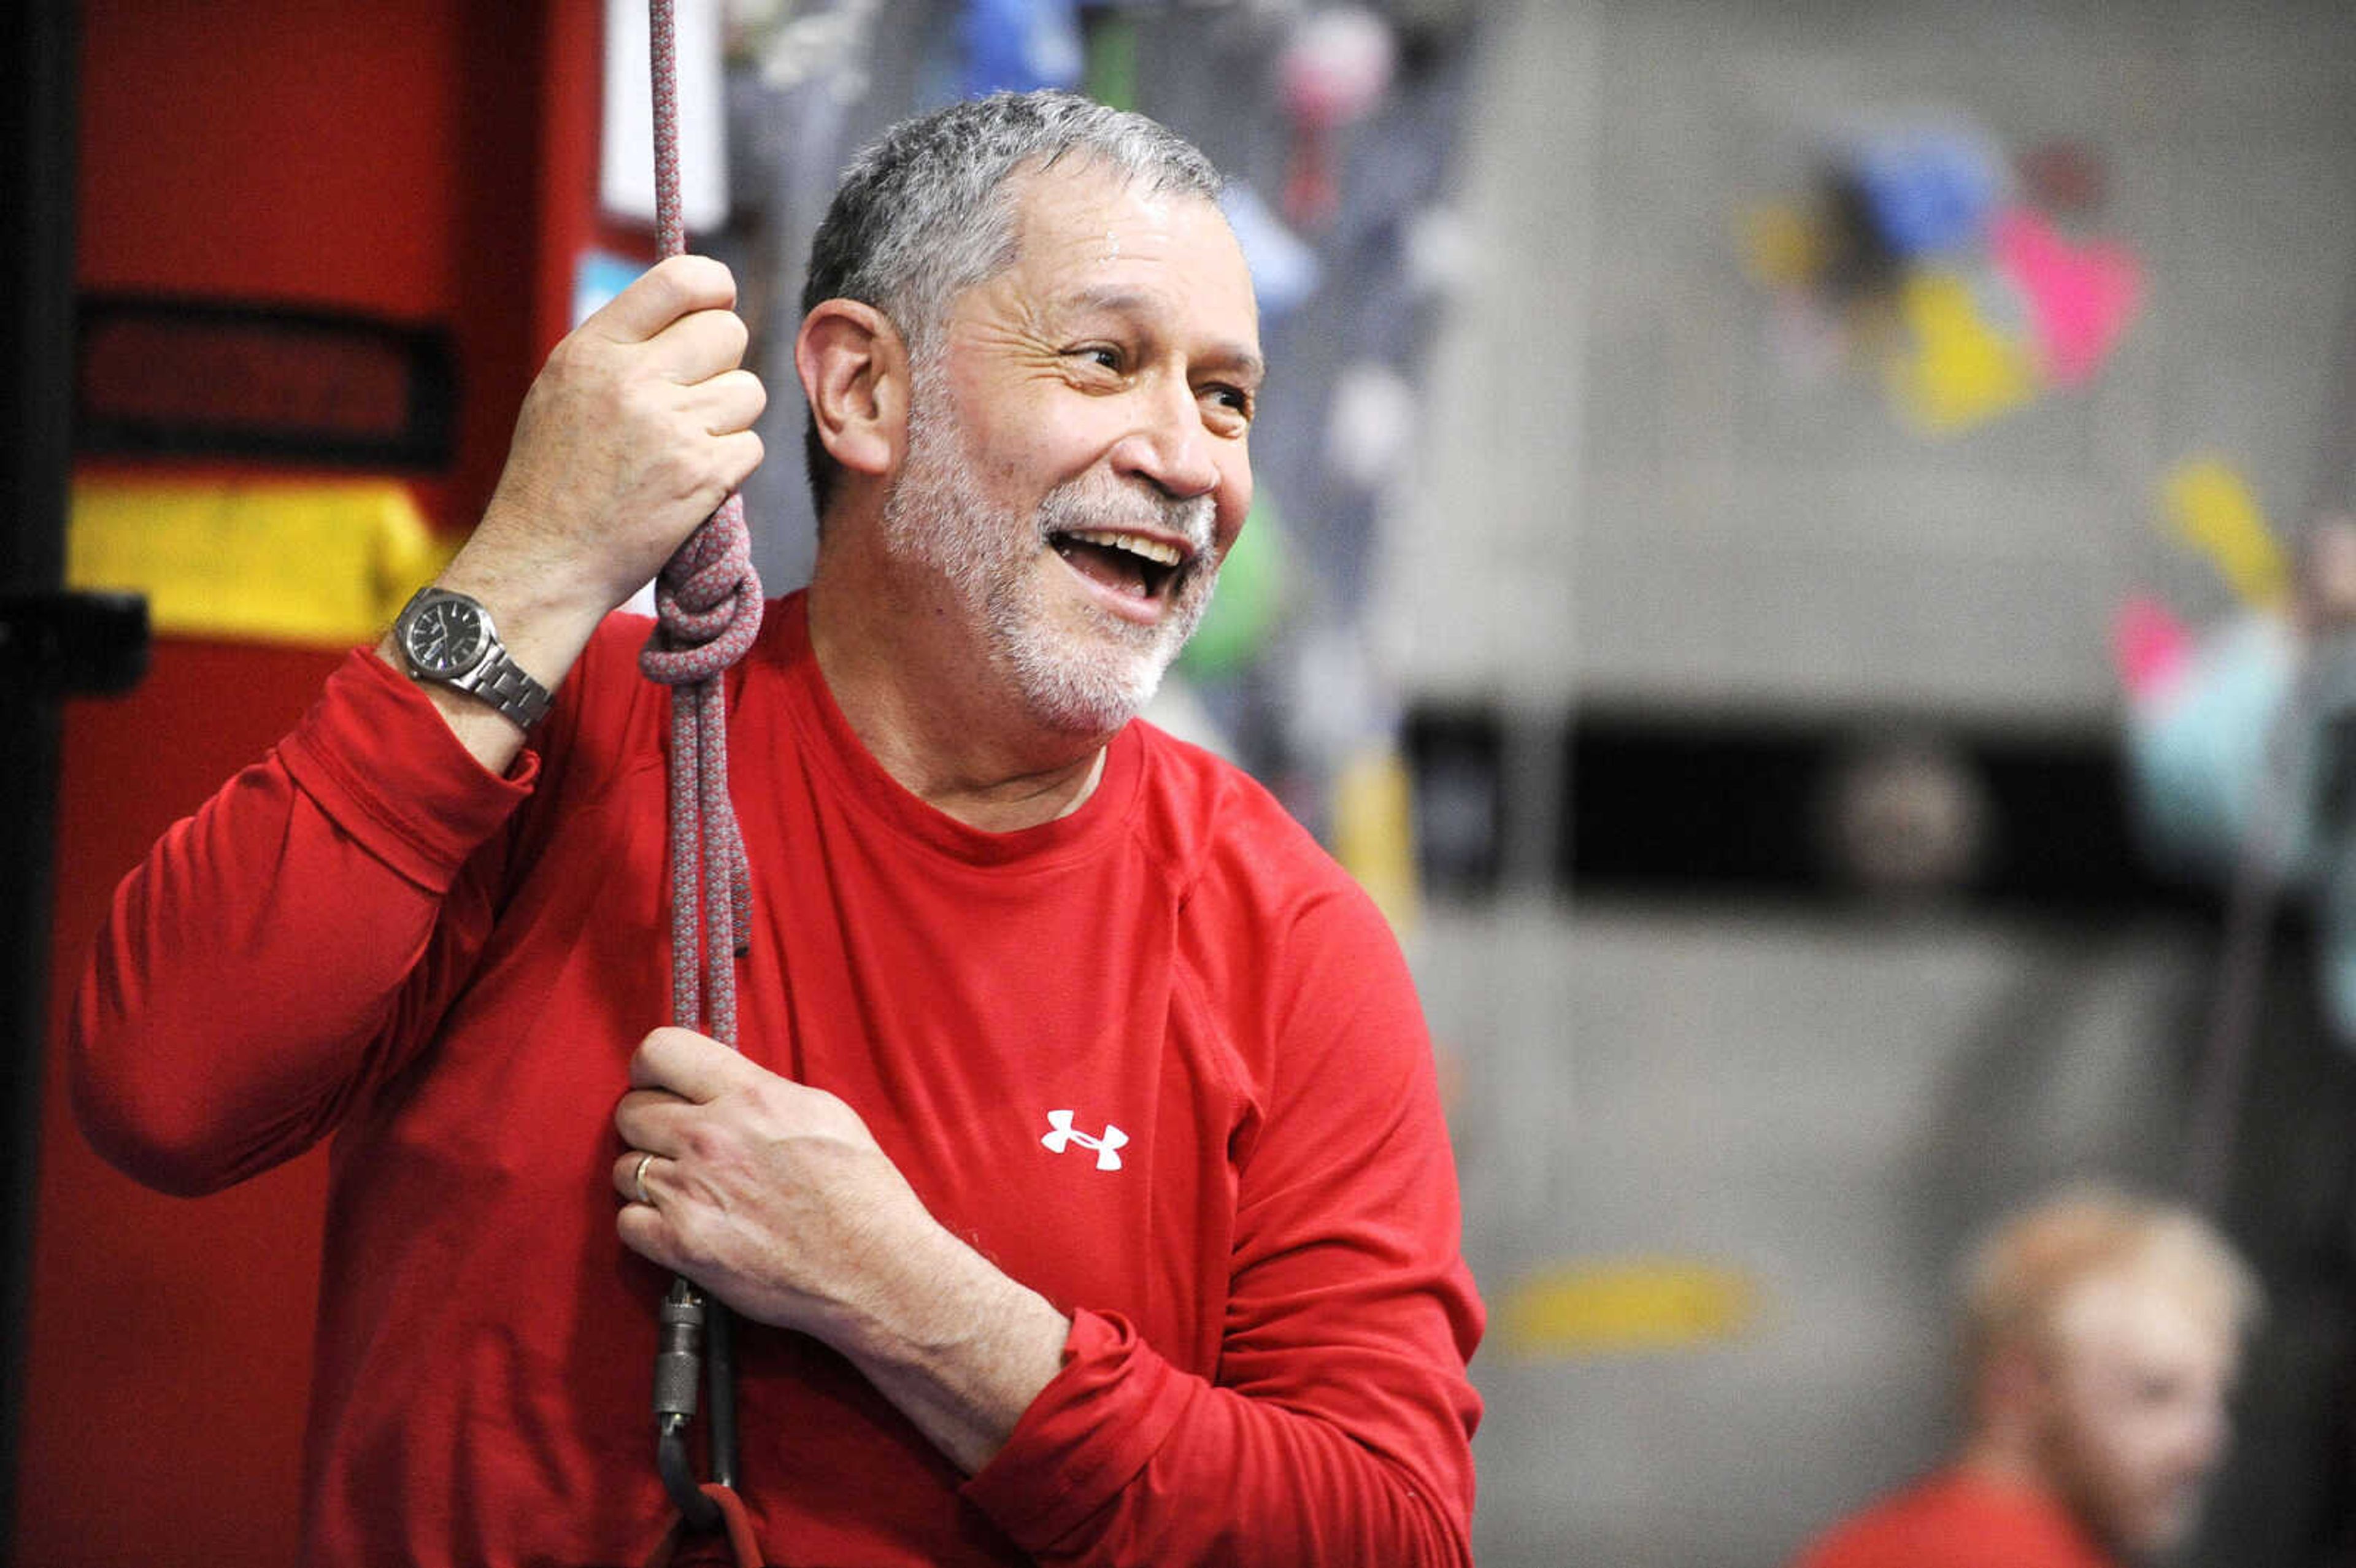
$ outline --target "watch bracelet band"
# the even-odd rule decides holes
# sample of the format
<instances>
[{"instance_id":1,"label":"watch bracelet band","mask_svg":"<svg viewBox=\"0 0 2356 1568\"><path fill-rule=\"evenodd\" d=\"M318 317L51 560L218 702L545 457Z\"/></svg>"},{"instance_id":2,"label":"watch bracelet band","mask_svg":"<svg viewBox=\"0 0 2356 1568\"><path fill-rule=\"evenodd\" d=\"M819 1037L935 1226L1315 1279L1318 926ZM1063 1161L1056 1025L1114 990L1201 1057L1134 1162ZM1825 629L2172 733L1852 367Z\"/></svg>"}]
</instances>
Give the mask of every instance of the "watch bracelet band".
<instances>
[{"instance_id":1,"label":"watch bracelet band","mask_svg":"<svg viewBox=\"0 0 2356 1568\"><path fill-rule=\"evenodd\" d=\"M484 699L520 726L528 729L544 716L552 703L552 694L520 667L503 648L494 648L481 665L449 684Z\"/></svg>"}]
</instances>

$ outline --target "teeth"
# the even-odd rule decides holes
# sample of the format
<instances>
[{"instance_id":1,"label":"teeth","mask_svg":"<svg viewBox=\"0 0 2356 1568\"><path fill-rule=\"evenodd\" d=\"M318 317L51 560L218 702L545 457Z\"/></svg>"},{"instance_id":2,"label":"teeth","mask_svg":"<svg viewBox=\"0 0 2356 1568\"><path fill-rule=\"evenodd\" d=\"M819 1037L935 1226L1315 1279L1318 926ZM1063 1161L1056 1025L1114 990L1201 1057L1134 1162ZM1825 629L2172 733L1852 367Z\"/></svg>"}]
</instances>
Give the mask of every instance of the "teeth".
<instances>
[{"instance_id":1,"label":"teeth","mask_svg":"<svg viewBox=\"0 0 2356 1568\"><path fill-rule=\"evenodd\" d=\"M1166 567L1178 566L1183 559L1182 552L1173 546L1130 534L1102 530L1075 530L1069 537L1084 542L1102 547L1126 550Z\"/></svg>"}]
</instances>

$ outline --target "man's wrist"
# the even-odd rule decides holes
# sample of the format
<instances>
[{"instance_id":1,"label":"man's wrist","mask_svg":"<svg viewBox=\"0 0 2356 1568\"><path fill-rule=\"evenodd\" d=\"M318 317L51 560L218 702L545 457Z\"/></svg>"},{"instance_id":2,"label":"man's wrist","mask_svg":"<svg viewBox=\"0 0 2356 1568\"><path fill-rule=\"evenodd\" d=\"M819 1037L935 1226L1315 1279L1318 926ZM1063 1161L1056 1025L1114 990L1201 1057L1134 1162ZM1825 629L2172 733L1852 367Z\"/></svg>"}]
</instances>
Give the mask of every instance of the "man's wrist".
<instances>
[{"instance_id":1,"label":"man's wrist","mask_svg":"<svg viewBox=\"0 0 2356 1568\"><path fill-rule=\"evenodd\" d=\"M499 547L492 515L487 512L484 525L429 586L467 597L487 610L510 662L551 693L562 682L604 613L558 572L535 571L510 550ZM421 678L395 628L378 645L377 653L390 667L410 677L434 705L461 742L489 772L504 773L521 749L525 725L489 699L441 682Z\"/></svg>"},{"instance_id":2,"label":"man's wrist","mask_svg":"<svg viewBox=\"0 0 2356 1568\"><path fill-rule=\"evenodd\" d=\"M436 584L417 591L394 623L393 640L411 676L416 680L467 695L483 702L525 731L547 714L553 694L511 655L487 606L473 596Z\"/></svg>"},{"instance_id":3,"label":"man's wrist","mask_svg":"<svg viewBox=\"0 0 2356 1568\"><path fill-rule=\"evenodd\" d=\"M527 548L528 537L497 499L474 535L435 579L433 586L467 595L489 610L512 660L552 691L562 682L591 635L615 603L601 586L579 581L570 562L546 559Z\"/></svg>"},{"instance_id":4,"label":"man's wrist","mask_svg":"<svg viewBox=\"0 0 2356 1568\"><path fill-rule=\"evenodd\" d=\"M1060 1369L1071 1321L1043 1296L1003 1274L963 1242L943 1230L945 1247L930 1266L910 1272L919 1285L894 1296L891 1319L866 1321L836 1347L948 1457L969 1474L977 1471L1002 1448L1023 1413Z\"/></svg>"}]
</instances>

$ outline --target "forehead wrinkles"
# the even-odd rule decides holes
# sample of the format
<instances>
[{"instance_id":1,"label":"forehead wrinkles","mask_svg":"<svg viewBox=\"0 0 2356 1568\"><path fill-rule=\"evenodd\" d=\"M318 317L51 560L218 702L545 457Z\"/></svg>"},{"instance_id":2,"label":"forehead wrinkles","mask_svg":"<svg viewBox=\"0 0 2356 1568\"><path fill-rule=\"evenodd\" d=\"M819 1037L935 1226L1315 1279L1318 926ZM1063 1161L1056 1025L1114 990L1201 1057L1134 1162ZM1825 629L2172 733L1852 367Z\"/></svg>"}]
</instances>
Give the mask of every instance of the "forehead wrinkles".
<instances>
[{"instance_id":1,"label":"forehead wrinkles","mask_svg":"<svg viewBox=\"0 0 2356 1568\"><path fill-rule=\"evenodd\" d=\"M1173 251L1224 240L1234 249L1233 235L1216 201L1205 194L1167 187L1098 159L1029 168L1007 181L1011 266L1045 261L1099 265L1141 259L1169 259ZM1242 265L1239 247L1233 257L1238 270Z\"/></svg>"},{"instance_id":2,"label":"forehead wrinkles","mask_svg":"<svg viewBox=\"0 0 2356 1568\"><path fill-rule=\"evenodd\" d=\"M1154 256L1170 251L1174 241L1172 204L1141 190L1139 182L1101 165L1085 165L1067 175L1047 170L1030 174L1015 195L1012 226L1012 270L1078 270Z\"/></svg>"},{"instance_id":3,"label":"forehead wrinkles","mask_svg":"<svg viewBox=\"0 0 2356 1568\"><path fill-rule=\"evenodd\" d=\"M1027 207L1017 228L1023 240L1013 262L954 297L933 340L912 344L916 358L928 358L947 347L938 338L992 337L1006 330L1044 341L1096 321L1133 326L1188 343L1208 364L1257 382L1265 373L1258 344L1258 315L1244 263L1215 203L1201 200L1203 228L1189 233L1183 219L1173 223L1153 216L1139 222L1126 186L1113 184L1116 175L1106 176L1103 202L1083 198L1060 212ZM1222 283L1217 275L1231 260L1235 276ZM1108 235L1118 240L1118 253L1109 253Z\"/></svg>"}]
</instances>

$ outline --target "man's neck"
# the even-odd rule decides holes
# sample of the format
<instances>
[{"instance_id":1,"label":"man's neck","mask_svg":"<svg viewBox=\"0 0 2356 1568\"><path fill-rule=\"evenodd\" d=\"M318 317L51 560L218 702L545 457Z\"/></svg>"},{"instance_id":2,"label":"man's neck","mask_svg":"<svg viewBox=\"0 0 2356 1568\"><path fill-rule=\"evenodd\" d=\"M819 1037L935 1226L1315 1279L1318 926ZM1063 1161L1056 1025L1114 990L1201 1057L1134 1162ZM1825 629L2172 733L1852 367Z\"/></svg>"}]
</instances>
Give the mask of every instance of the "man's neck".
<instances>
[{"instance_id":1,"label":"man's neck","mask_svg":"<svg viewBox=\"0 0 2356 1568\"><path fill-rule=\"evenodd\" d=\"M812 652L834 700L862 745L894 780L929 805L969 827L990 832L1014 832L1071 815L1090 797L1103 773L1108 737L1080 738L1043 732L1011 706L1004 694L988 688L980 658L930 656L929 612L916 606L904 615L886 595L841 590L823 552L806 600Z\"/></svg>"},{"instance_id":2,"label":"man's neck","mask_svg":"<svg viewBox=\"0 0 2356 1568\"><path fill-rule=\"evenodd\" d=\"M2091 1549L2100 1552L2106 1562L2124 1562L2114 1545L2102 1542L2097 1533L2069 1505L2045 1465L2037 1456L2026 1433L1984 1430L1968 1440L1955 1461L1954 1469L1998 1493L2038 1501L2068 1519Z\"/></svg>"},{"instance_id":3,"label":"man's neck","mask_svg":"<svg viewBox=\"0 0 2356 1568\"><path fill-rule=\"evenodd\" d=\"M1965 1444L1957 1459L1955 1467L2001 1489L2045 1494L2050 1492L2041 1469L2024 1445L2000 1435L1980 1434Z\"/></svg>"}]
</instances>

